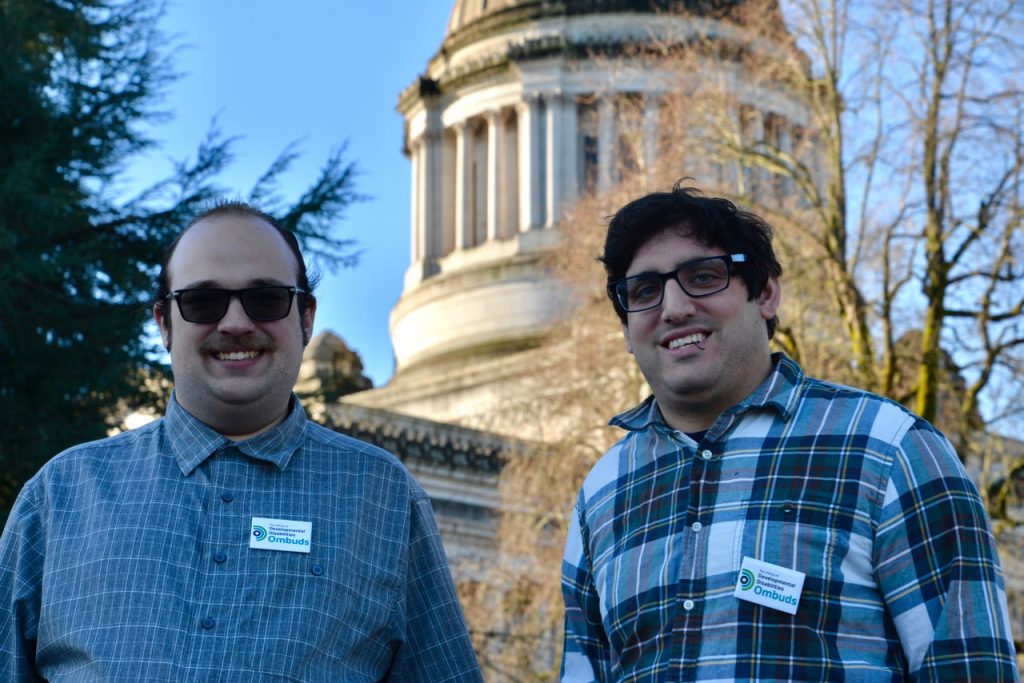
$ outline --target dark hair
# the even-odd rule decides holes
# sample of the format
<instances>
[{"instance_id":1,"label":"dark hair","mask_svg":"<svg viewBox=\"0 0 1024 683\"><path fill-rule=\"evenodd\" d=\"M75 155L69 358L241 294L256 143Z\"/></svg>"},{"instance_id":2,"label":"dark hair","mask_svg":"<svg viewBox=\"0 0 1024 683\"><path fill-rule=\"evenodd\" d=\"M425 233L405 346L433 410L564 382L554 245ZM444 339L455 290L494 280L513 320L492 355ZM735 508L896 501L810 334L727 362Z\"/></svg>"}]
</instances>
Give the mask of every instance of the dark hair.
<instances>
[{"instance_id":1,"label":"dark hair","mask_svg":"<svg viewBox=\"0 0 1024 683\"><path fill-rule=\"evenodd\" d=\"M637 253L644 244L666 231L677 231L710 247L716 247L728 253L744 253L748 261L733 266L744 281L751 301L759 296L770 277L781 277L782 269L772 249L772 227L759 216L739 208L727 199L707 196L695 188L682 187L680 180L671 191L650 193L623 206L612 218L609 224L603 253L599 260L604 264L609 284L624 277ZM627 315L610 291L609 296L622 323L626 323ZM774 316L767 324L769 339L773 336L778 320Z\"/></svg>"},{"instance_id":2,"label":"dark hair","mask_svg":"<svg viewBox=\"0 0 1024 683\"><path fill-rule=\"evenodd\" d=\"M178 245L187 231L202 220L225 216L251 217L261 220L275 229L282 237L295 257L297 264L297 286L310 294L297 296L299 311L302 315L315 299L312 293L318 283L318 276L307 269L295 234L281 225L279 221L270 215L244 202L238 201L219 200L210 207L193 217L179 234L166 248L161 259L157 288L155 305L164 317L169 327L171 318L166 312L170 301L166 298L170 291L169 264Z\"/></svg>"}]
</instances>

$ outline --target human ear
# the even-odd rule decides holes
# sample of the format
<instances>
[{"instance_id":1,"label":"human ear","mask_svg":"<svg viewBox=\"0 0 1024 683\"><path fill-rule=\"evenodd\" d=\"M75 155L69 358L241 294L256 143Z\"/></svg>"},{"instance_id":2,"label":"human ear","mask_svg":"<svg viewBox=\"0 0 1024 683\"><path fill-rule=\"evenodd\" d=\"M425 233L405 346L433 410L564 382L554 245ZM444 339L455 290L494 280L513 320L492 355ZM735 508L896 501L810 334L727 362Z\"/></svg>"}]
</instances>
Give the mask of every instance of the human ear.
<instances>
[{"instance_id":1,"label":"human ear","mask_svg":"<svg viewBox=\"0 0 1024 683\"><path fill-rule=\"evenodd\" d=\"M153 316L160 330L163 345L168 352L171 350L171 323L170 319L166 317L165 313L166 307L156 303L153 307Z\"/></svg>"},{"instance_id":2,"label":"human ear","mask_svg":"<svg viewBox=\"0 0 1024 683\"><path fill-rule=\"evenodd\" d=\"M761 317L765 320L769 320L776 316L781 303L781 285L777 277L769 277L757 298L757 302L760 312Z\"/></svg>"},{"instance_id":3,"label":"human ear","mask_svg":"<svg viewBox=\"0 0 1024 683\"><path fill-rule=\"evenodd\" d=\"M316 299L310 295L304 310L302 311L300 323L302 327L303 346L307 345L311 338L314 325L316 306Z\"/></svg>"}]
</instances>

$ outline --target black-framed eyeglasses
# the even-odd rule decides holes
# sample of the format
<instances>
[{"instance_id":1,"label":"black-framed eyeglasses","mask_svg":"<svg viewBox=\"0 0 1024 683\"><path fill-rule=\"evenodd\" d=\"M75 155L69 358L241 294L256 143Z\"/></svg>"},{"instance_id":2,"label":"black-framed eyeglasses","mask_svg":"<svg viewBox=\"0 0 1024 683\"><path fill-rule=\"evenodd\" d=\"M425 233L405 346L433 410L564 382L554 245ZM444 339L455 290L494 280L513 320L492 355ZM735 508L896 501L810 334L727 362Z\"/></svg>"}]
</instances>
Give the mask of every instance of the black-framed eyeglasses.
<instances>
[{"instance_id":1,"label":"black-framed eyeglasses","mask_svg":"<svg viewBox=\"0 0 1024 683\"><path fill-rule=\"evenodd\" d=\"M609 293L626 313L630 313L648 310L660 306L663 300L666 282L670 279L674 279L689 297L698 298L709 296L727 289L730 283L732 264L746 262L745 254L732 254L698 259L686 262L671 271L660 273L644 273L620 279L608 284Z\"/></svg>"},{"instance_id":2,"label":"black-framed eyeglasses","mask_svg":"<svg viewBox=\"0 0 1024 683\"><path fill-rule=\"evenodd\" d=\"M198 288L179 289L168 294L163 298L176 300L182 317L187 322L206 324L218 322L226 315L232 298L238 297L247 316L254 321L266 322L282 319L289 315L294 295L305 295L309 293L304 290L293 286L261 286L240 289Z\"/></svg>"}]
</instances>

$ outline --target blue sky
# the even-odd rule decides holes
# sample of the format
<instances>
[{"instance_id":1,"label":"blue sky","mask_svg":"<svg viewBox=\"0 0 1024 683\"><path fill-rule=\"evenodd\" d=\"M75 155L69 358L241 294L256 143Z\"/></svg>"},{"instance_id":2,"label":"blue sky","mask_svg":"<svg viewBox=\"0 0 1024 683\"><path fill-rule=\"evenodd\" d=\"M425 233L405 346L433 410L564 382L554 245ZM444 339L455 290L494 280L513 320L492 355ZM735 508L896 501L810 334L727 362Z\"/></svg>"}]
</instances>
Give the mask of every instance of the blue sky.
<instances>
[{"instance_id":1,"label":"blue sky","mask_svg":"<svg viewBox=\"0 0 1024 683\"><path fill-rule=\"evenodd\" d=\"M326 269L318 293L317 331L332 329L360 354L376 387L386 382L393 372L393 355L388 332L388 316L400 294L409 258L410 170L402 151L403 124L395 108L399 93L414 81L441 45L453 0L393 0L385 3L354 0L170 0L161 29L177 38L182 48L174 61L183 76L169 88L163 105L174 117L151 130L161 147L134 162L127 174L128 183L141 186L171 174L171 160L192 156L215 116L224 134L241 137L234 148L238 158L220 182L244 195L267 165L290 143L298 140L303 156L286 177L282 192L292 200L316 175L331 150L348 141L348 156L362 171L356 188L371 198L352 207L336 234L356 239L363 252L361 264L333 275Z\"/></svg>"}]
</instances>

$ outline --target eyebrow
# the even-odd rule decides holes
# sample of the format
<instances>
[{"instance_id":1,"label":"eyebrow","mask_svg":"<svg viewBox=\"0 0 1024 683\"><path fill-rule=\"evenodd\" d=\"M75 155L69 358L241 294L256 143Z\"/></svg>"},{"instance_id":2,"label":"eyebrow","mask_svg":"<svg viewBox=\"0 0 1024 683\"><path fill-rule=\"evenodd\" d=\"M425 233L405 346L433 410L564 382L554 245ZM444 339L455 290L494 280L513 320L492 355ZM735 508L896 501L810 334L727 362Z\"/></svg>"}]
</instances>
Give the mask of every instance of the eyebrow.
<instances>
[{"instance_id":1,"label":"eyebrow","mask_svg":"<svg viewBox=\"0 0 1024 683\"><path fill-rule=\"evenodd\" d=\"M248 281L244 287L240 287L239 289L254 287L271 286L293 286L275 278L255 278ZM215 280L202 280L191 283L180 289L232 289Z\"/></svg>"},{"instance_id":2,"label":"eyebrow","mask_svg":"<svg viewBox=\"0 0 1024 683\"><path fill-rule=\"evenodd\" d=\"M663 275L674 272L680 268L691 263L725 255L711 254L679 261L673 267L666 271L660 271L652 269L645 270L635 274L625 277L635 277L653 275Z\"/></svg>"}]
</instances>

